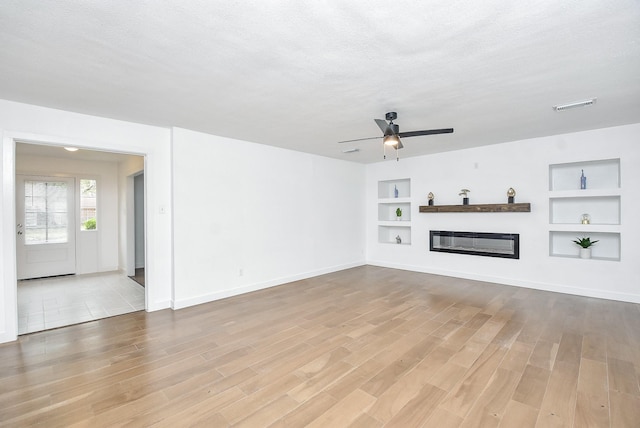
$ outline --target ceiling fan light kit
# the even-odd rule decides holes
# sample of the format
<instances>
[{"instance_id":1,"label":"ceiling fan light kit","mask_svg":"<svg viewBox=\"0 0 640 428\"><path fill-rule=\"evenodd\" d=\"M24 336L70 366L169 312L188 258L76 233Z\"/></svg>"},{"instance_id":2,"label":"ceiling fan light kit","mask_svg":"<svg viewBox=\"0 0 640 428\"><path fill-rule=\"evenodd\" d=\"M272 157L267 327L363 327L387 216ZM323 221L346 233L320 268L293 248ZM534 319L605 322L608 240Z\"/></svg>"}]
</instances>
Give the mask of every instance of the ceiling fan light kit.
<instances>
[{"instance_id":1,"label":"ceiling fan light kit","mask_svg":"<svg viewBox=\"0 0 640 428\"><path fill-rule=\"evenodd\" d=\"M374 120L383 133L382 137L373 137L342 141L338 142L340 143L353 142L381 138L383 139L383 158L386 159L386 146L390 146L396 150L396 160L399 160L398 150L404 147L400 139L401 137L404 138L419 136L440 134L453 133L453 128L436 129L428 130L401 132L399 130L399 125L392 122L397 118L397 112L388 112L385 116L385 120L379 119L374 119ZM343 151L343 153L347 153L347 151Z\"/></svg>"},{"instance_id":2,"label":"ceiling fan light kit","mask_svg":"<svg viewBox=\"0 0 640 428\"><path fill-rule=\"evenodd\" d=\"M399 142L400 144L400 139L395 135L388 135L383 138L383 143L388 146L397 146Z\"/></svg>"}]
</instances>

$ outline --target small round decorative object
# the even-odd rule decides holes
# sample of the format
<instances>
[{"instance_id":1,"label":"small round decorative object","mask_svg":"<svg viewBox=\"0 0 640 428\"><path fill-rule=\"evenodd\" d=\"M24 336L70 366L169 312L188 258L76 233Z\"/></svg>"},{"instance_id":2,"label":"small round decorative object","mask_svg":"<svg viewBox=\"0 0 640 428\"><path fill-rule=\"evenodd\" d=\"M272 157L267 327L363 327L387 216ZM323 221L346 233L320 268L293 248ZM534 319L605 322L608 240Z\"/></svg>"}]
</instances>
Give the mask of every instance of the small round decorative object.
<instances>
[{"instance_id":1,"label":"small round decorative object","mask_svg":"<svg viewBox=\"0 0 640 428\"><path fill-rule=\"evenodd\" d=\"M431 192L429 192L427 196L428 198L428 200L433 200L434 198L434 194Z\"/></svg>"},{"instance_id":2,"label":"small round decorative object","mask_svg":"<svg viewBox=\"0 0 640 428\"><path fill-rule=\"evenodd\" d=\"M581 217L581 223L584 224L590 224L590 215L587 213L583 213Z\"/></svg>"},{"instance_id":3,"label":"small round decorative object","mask_svg":"<svg viewBox=\"0 0 640 428\"><path fill-rule=\"evenodd\" d=\"M507 196L510 197L514 197L516 195L516 191L512 188L510 187L507 192Z\"/></svg>"}]
</instances>

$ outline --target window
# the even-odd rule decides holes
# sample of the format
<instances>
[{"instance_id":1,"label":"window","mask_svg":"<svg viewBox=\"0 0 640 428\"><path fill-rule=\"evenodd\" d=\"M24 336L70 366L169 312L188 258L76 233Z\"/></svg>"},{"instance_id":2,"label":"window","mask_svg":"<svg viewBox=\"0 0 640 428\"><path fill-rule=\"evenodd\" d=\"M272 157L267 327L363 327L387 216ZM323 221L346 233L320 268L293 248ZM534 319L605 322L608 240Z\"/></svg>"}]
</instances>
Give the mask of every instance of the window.
<instances>
[{"instance_id":1,"label":"window","mask_svg":"<svg viewBox=\"0 0 640 428\"><path fill-rule=\"evenodd\" d=\"M25 241L26 245L57 243L64 243L68 241L67 228L67 183L51 181L25 181Z\"/></svg>"},{"instance_id":2,"label":"window","mask_svg":"<svg viewBox=\"0 0 640 428\"><path fill-rule=\"evenodd\" d=\"M97 229L97 206L96 202L97 188L96 180L88 179L80 179L80 210L81 214L80 219L81 230L93 230Z\"/></svg>"}]
</instances>

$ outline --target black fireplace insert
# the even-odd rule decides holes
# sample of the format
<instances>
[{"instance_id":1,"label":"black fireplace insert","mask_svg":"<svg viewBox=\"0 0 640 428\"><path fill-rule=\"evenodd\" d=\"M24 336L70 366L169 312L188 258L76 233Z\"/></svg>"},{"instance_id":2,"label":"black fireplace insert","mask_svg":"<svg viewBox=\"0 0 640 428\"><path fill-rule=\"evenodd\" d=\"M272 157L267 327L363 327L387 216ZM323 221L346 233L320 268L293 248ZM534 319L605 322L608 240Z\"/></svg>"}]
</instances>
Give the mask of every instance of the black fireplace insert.
<instances>
[{"instance_id":1,"label":"black fireplace insert","mask_svg":"<svg viewBox=\"0 0 640 428\"><path fill-rule=\"evenodd\" d=\"M519 259L519 234L501 233L466 232L450 231L430 231L430 251L493 257Z\"/></svg>"}]
</instances>

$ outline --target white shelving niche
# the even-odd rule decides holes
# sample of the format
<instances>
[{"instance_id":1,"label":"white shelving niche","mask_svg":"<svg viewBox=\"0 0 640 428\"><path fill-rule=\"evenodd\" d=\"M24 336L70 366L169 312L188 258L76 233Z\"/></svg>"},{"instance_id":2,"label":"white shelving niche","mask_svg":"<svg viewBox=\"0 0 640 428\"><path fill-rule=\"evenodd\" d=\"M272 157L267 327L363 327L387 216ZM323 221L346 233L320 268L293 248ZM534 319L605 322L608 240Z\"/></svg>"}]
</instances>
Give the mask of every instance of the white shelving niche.
<instances>
[{"instance_id":1,"label":"white shelving niche","mask_svg":"<svg viewBox=\"0 0 640 428\"><path fill-rule=\"evenodd\" d=\"M397 238L399 236L401 241L400 245L411 245L411 186L410 179L397 179L393 180L378 181L378 215L377 219L378 235L378 243L393 244L398 245ZM402 209L402 215L399 220L396 215L397 208Z\"/></svg>"},{"instance_id":2,"label":"white shelving niche","mask_svg":"<svg viewBox=\"0 0 640 428\"><path fill-rule=\"evenodd\" d=\"M555 164L549 165L549 255L555 257L579 258L579 246L571 241L577 238L588 237L599 242L592 246L592 259L600 260L619 261L621 256L620 246L621 204L620 159L607 159L581 162ZM586 178L586 188L582 190L580 178L583 171ZM588 224L582 224L583 214L588 214L590 219Z\"/></svg>"}]
</instances>

